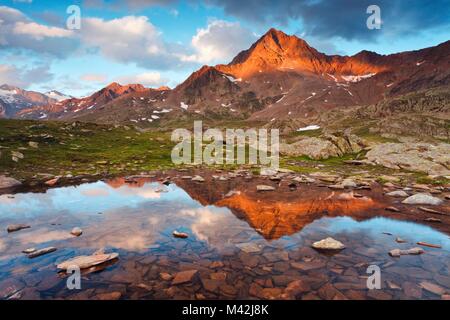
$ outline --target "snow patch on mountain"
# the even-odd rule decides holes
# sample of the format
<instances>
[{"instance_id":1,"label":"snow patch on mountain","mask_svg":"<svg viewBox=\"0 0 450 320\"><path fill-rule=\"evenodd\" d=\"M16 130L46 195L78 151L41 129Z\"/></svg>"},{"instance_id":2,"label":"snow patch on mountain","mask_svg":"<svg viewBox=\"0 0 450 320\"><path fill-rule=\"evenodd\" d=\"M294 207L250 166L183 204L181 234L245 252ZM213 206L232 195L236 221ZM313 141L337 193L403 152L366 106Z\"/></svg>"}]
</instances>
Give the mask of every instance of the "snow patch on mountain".
<instances>
[{"instance_id":1,"label":"snow patch on mountain","mask_svg":"<svg viewBox=\"0 0 450 320\"><path fill-rule=\"evenodd\" d=\"M347 82L352 82L354 83L359 82L365 79L367 79L377 74L375 73L368 73L370 74L362 75L342 75L341 77Z\"/></svg>"},{"instance_id":2,"label":"snow patch on mountain","mask_svg":"<svg viewBox=\"0 0 450 320\"><path fill-rule=\"evenodd\" d=\"M316 130L320 129L320 126L316 125L311 125L304 127L300 128L297 130L298 132L309 131Z\"/></svg>"},{"instance_id":3,"label":"snow patch on mountain","mask_svg":"<svg viewBox=\"0 0 450 320\"><path fill-rule=\"evenodd\" d=\"M73 98L71 96L65 95L55 90L51 90L53 91L50 91L43 94L50 98L58 101L58 102Z\"/></svg>"}]
</instances>

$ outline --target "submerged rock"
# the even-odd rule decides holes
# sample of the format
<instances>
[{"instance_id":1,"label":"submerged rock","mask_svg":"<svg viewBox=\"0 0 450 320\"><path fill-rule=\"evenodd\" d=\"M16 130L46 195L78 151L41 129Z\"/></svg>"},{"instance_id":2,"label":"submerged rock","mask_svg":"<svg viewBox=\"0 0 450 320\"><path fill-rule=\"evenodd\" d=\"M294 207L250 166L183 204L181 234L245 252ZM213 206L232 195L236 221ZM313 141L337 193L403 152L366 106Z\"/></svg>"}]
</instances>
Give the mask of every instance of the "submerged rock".
<instances>
[{"instance_id":1,"label":"submerged rock","mask_svg":"<svg viewBox=\"0 0 450 320\"><path fill-rule=\"evenodd\" d=\"M402 255L417 255L421 254L425 252L422 248L417 247L415 248L408 249L406 250L398 249L394 249L390 251L389 250L389 255L393 257L399 257Z\"/></svg>"},{"instance_id":2,"label":"submerged rock","mask_svg":"<svg viewBox=\"0 0 450 320\"><path fill-rule=\"evenodd\" d=\"M236 244L236 248L237 247L241 250L246 253L253 253L260 252L261 250L260 245L259 247L256 243L248 242L249 243L244 243Z\"/></svg>"},{"instance_id":3,"label":"submerged rock","mask_svg":"<svg viewBox=\"0 0 450 320\"><path fill-rule=\"evenodd\" d=\"M434 197L427 193L418 193L403 200L402 203L407 204L414 204L435 205L439 205L443 203L443 200L440 199L436 197Z\"/></svg>"},{"instance_id":4,"label":"submerged rock","mask_svg":"<svg viewBox=\"0 0 450 320\"><path fill-rule=\"evenodd\" d=\"M419 284L420 286L420 287L427 291L440 296L440 295L444 295L447 291L445 289L438 285L427 281L423 281Z\"/></svg>"},{"instance_id":5,"label":"submerged rock","mask_svg":"<svg viewBox=\"0 0 450 320\"><path fill-rule=\"evenodd\" d=\"M177 285L187 283L193 281L193 280L198 273L198 270L189 270L185 271L179 272L177 274L176 273L172 282L172 285Z\"/></svg>"},{"instance_id":6,"label":"submerged rock","mask_svg":"<svg viewBox=\"0 0 450 320\"><path fill-rule=\"evenodd\" d=\"M312 246L314 249L325 250L341 250L345 248L344 244L330 237L321 240L313 243Z\"/></svg>"}]
</instances>

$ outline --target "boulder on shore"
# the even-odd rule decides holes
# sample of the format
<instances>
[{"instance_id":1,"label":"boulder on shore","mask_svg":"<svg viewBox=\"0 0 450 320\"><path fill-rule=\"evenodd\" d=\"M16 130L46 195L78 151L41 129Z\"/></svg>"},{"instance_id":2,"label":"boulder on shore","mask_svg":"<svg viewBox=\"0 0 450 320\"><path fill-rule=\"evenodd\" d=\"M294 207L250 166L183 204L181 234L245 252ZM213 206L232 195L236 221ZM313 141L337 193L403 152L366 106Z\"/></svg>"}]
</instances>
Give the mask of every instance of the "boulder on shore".
<instances>
[{"instance_id":1,"label":"boulder on shore","mask_svg":"<svg viewBox=\"0 0 450 320\"><path fill-rule=\"evenodd\" d=\"M367 145L362 139L355 135L347 133L335 133L331 134L324 134L319 137L304 137L292 144L280 144L280 154L290 156L307 156L312 159L318 160L323 159L327 159L331 157L339 157L348 154L358 153L364 149Z\"/></svg>"},{"instance_id":2,"label":"boulder on shore","mask_svg":"<svg viewBox=\"0 0 450 320\"><path fill-rule=\"evenodd\" d=\"M367 154L367 161L371 163L393 169L402 169L419 172L423 172L430 175L445 176L450 175L450 144L444 143L435 144L425 143L384 143L374 146Z\"/></svg>"},{"instance_id":3,"label":"boulder on shore","mask_svg":"<svg viewBox=\"0 0 450 320\"><path fill-rule=\"evenodd\" d=\"M13 178L0 175L0 189L6 189L13 188L17 187L21 185L21 182Z\"/></svg>"},{"instance_id":4,"label":"boulder on shore","mask_svg":"<svg viewBox=\"0 0 450 320\"><path fill-rule=\"evenodd\" d=\"M440 205L444 201L436 197L434 197L427 193L418 193L416 194L411 196L402 201L402 203L407 204L413 204L432 205Z\"/></svg>"}]
</instances>

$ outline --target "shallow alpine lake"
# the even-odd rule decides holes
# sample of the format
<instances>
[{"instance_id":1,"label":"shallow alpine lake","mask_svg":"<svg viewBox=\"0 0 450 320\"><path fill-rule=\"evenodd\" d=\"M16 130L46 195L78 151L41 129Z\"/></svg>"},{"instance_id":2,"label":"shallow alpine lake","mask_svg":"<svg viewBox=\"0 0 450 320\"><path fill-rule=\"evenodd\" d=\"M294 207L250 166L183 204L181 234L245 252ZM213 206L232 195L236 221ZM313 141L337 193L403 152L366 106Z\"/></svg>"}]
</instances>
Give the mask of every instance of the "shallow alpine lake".
<instances>
[{"instance_id":1,"label":"shallow alpine lake","mask_svg":"<svg viewBox=\"0 0 450 320\"><path fill-rule=\"evenodd\" d=\"M358 198L348 191L333 191L316 185L289 187L279 183L273 192L256 192L257 179L238 177L221 180L207 176L205 182L196 182L180 175L172 178L170 184L164 185L158 177L122 178L32 192L0 195L0 299L439 299L450 292L450 240L445 227L422 223L422 219L412 218L409 213L390 213L383 209L397 200L384 198L377 188L360 191ZM117 252L120 258L82 272L81 290L69 290L66 285L67 275L57 270L57 263L82 255L90 255L103 247L106 253ZM312 243L331 236L345 245L342 251L317 251L311 247ZM377 265L381 271L381 289L367 289L367 267ZM57 247L56 251L31 259L21 251L30 248L40 248ZM391 249L407 249L421 247L426 252L420 255L388 256ZM29 224L31 228L9 233L6 226L14 224ZM80 227L83 232L79 238L70 234L73 227ZM190 235L185 239L173 237L174 230ZM185 281L175 284L173 279L182 271L193 271L178 275ZM417 242L438 245L442 248L422 247ZM396 238L404 239L405 243L397 243Z\"/></svg>"}]
</instances>

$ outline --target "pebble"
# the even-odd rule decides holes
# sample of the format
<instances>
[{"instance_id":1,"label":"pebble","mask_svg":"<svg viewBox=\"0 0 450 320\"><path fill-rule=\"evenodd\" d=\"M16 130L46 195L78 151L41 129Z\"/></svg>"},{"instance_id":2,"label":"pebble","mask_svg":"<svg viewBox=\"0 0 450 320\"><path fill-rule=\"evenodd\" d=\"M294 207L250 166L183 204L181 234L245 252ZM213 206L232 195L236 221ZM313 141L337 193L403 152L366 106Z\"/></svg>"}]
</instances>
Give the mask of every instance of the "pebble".
<instances>
[{"instance_id":1,"label":"pebble","mask_svg":"<svg viewBox=\"0 0 450 320\"><path fill-rule=\"evenodd\" d=\"M175 238L188 238L189 235L186 233L179 232L175 230L176 231L172 231L174 232L172 233Z\"/></svg>"},{"instance_id":2,"label":"pebble","mask_svg":"<svg viewBox=\"0 0 450 320\"><path fill-rule=\"evenodd\" d=\"M77 227L76 227L72 229L71 234L77 237L81 235L83 232L81 228Z\"/></svg>"},{"instance_id":3,"label":"pebble","mask_svg":"<svg viewBox=\"0 0 450 320\"><path fill-rule=\"evenodd\" d=\"M194 181L199 182L204 182L205 180L204 178L198 175L196 176L195 176L190 180Z\"/></svg>"},{"instance_id":4,"label":"pebble","mask_svg":"<svg viewBox=\"0 0 450 320\"><path fill-rule=\"evenodd\" d=\"M274 191L275 189L274 187L265 185L257 185L257 191Z\"/></svg>"},{"instance_id":5,"label":"pebble","mask_svg":"<svg viewBox=\"0 0 450 320\"><path fill-rule=\"evenodd\" d=\"M398 243L406 243L407 241L399 237L397 237L395 241Z\"/></svg>"},{"instance_id":6,"label":"pebble","mask_svg":"<svg viewBox=\"0 0 450 320\"><path fill-rule=\"evenodd\" d=\"M440 296L446 293L447 293L445 289L436 284L427 281L423 281L419 284L420 286L420 287L427 291Z\"/></svg>"}]
</instances>

